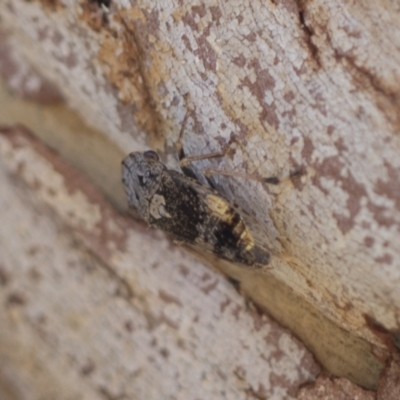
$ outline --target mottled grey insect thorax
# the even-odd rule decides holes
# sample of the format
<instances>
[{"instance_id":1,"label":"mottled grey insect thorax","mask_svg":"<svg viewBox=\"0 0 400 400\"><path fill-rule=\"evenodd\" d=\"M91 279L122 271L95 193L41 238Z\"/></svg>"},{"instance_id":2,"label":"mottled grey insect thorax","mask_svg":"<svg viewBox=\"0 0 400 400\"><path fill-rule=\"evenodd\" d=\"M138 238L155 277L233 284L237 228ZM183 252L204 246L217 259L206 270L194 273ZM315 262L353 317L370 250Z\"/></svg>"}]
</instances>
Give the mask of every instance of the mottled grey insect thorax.
<instances>
[{"instance_id":1,"label":"mottled grey insect thorax","mask_svg":"<svg viewBox=\"0 0 400 400\"><path fill-rule=\"evenodd\" d=\"M160 187L163 172L166 168L161 162L147 159L143 155L143 153L136 152L128 155L122 162L122 179L127 197L128 197L129 206L134 208L142 217L148 220L149 202Z\"/></svg>"}]
</instances>

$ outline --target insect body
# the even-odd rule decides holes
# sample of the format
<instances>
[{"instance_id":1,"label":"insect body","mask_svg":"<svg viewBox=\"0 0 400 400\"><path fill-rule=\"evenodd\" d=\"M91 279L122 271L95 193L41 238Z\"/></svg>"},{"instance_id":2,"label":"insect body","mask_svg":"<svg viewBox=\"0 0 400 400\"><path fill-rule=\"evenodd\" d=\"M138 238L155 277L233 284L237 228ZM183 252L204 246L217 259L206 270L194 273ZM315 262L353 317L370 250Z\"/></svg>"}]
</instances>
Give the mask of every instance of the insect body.
<instances>
[{"instance_id":1,"label":"insect body","mask_svg":"<svg viewBox=\"0 0 400 400\"><path fill-rule=\"evenodd\" d=\"M251 267L260 267L269 263L270 256L269 252L252 233L246 221L249 216L246 212L224 198L214 189L202 183L191 177L167 168L159 159L158 154L152 151L130 153L122 162L122 179L128 199L129 206L137 211L141 217L149 223L171 234L176 240L190 244L198 249L213 253L224 259Z\"/></svg>"}]
</instances>

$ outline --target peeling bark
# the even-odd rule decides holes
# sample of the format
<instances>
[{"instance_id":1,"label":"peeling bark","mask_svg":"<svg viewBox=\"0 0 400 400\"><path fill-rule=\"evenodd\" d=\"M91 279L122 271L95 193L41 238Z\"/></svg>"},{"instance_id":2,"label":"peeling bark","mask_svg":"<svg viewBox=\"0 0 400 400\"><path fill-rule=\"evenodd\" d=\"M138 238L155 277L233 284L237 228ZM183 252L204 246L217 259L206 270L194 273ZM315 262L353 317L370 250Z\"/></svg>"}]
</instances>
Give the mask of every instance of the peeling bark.
<instances>
[{"instance_id":1,"label":"peeling bark","mask_svg":"<svg viewBox=\"0 0 400 400\"><path fill-rule=\"evenodd\" d=\"M248 392L262 392L267 397L293 398L299 386L315 378L320 369L302 344L270 318L245 305L245 301L227 281L179 250L169 250L170 244L164 236L120 215L112 209L90 183L22 129L4 129L0 135L0 181L2 189L0 208L2 223L0 227L1 279L0 299L2 306L0 317L0 372L8 386L20 387L21 398L29 392L42 399L52 399L55 391L58 399L146 398L219 399L222 392L229 398L246 399ZM6 371L17 371L12 380ZM231 329L238 335L230 336Z\"/></svg>"},{"instance_id":2,"label":"peeling bark","mask_svg":"<svg viewBox=\"0 0 400 400\"><path fill-rule=\"evenodd\" d=\"M295 1L255 2L192 2L178 5L169 2L93 1L42 1L2 0L0 14L3 33L0 67L8 85L27 97L28 90L44 80L25 79L31 66L54 85L51 97L65 99L89 124L106 134L107 142L84 129L48 127L52 117L38 122L36 115L50 115L50 111L36 111L2 93L5 103L0 119L3 123L24 123L91 177L117 206L123 204L116 167L122 154L150 147L163 153L169 164L176 165L176 159L169 155L185 115L189 112L189 124L184 140L186 154L201 154L220 150L230 142L232 147L225 158L196 164L200 178L202 168L210 167L264 177L273 176L284 177L300 168L305 174L275 187L266 187L250 180L216 177L219 190L255 216L262 226L273 254L272 268L260 276L213 262L240 282L242 289L302 339L329 371L349 378L367 388L377 388L379 375L398 348L396 336L400 328L400 248L400 147L399 128L400 20L394 4L387 2ZM263 390L252 387L252 395L262 397ZM70 120L63 114L63 126L68 126ZM79 150L79 139L88 151ZM5 73L11 59L15 64ZM13 114L10 110L29 110Z\"/></svg>"}]
</instances>

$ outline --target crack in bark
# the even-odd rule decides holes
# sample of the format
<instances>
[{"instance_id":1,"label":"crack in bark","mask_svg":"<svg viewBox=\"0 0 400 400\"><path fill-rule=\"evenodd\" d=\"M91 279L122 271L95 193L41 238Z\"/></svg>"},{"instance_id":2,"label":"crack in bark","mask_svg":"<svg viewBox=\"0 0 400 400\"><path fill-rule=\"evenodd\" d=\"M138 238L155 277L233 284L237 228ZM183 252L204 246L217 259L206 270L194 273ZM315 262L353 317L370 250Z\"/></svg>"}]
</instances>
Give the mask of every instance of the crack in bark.
<instances>
[{"instance_id":1,"label":"crack in bark","mask_svg":"<svg viewBox=\"0 0 400 400\"><path fill-rule=\"evenodd\" d=\"M136 296L128 281L121 276L97 254L94 250L89 248L85 243L80 242L83 248L82 250L86 252L89 256L93 258L98 265L116 282L118 289L115 294L121 297L126 300L131 305L131 300Z\"/></svg>"},{"instance_id":2,"label":"crack in bark","mask_svg":"<svg viewBox=\"0 0 400 400\"><path fill-rule=\"evenodd\" d=\"M370 70L357 64L356 57L352 57L347 54L340 52L333 44L329 32L326 32L326 37L330 47L334 53L334 55L339 62L345 62L348 68L347 69L353 80L355 85L364 91L369 86L382 100L375 98L374 101L378 109L380 109L390 125L394 124L396 128L392 132L397 133L400 128L400 116L398 112L399 102L400 104L400 98L399 94L393 91L390 91L382 85L377 76L373 74Z\"/></svg>"},{"instance_id":3,"label":"crack in bark","mask_svg":"<svg viewBox=\"0 0 400 400\"><path fill-rule=\"evenodd\" d=\"M293 0L297 4L298 10L299 20L300 24L299 24L303 31L305 36L304 37L305 42L309 50L310 54L320 69L322 65L320 57L320 52L318 48L312 40L315 33L313 28L308 24L306 22L305 14L306 10L304 2L301 0Z\"/></svg>"},{"instance_id":4,"label":"crack in bark","mask_svg":"<svg viewBox=\"0 0 400 400\"><path fill-rule=\"evenodd\" d=\"M97 390L99 394L107 400L120 400L127 399L128 397L126 393L122 393L118 395L113 395L106 387L102 386L99 386Z\"/></svg>"},{"instance_id":5,"label":"crack in bark","mask_svg":"<svg viewBox=\"0 0 400 400\"><path fill-rule=\"evenodd\" d=\"M145 53L140 45L134 29L130 28L124 17L120 14L119 14L122 25L125 27L127 34L131 37L132 41L126 40L134 50L134 52L138 55L137 60L137 71L143 83L142 85L144 101L143 103L148 105L150 116L148 120L149 127L146 127L150 130L146 133L148 134L150 133L152 137L157 137L157 133L161 130L157 129L160 125L161 117L157 111L156 104L151 94L150 85L148 81L147 76L144 71L143 61Z\"/></svg>"},{"instance_id":6,"label":"crack in bark","mask_svg":"<svg viewBox=\"0 0 400 400\"><path fill-rule=\"evenodd\" d=\"M339 60L343 60L347 61L348 65L352 67L369 82L371 87L378 93L383 95L388 98L391 102L398 103L399 101L399 96L397 93L386 90L378 81L377 77L373 74L366 68L356 64L356 57L350 57L349 55L342 53L336 48L333 46L331 38L328 31L326 32L327 38L336 58Z\"/></svg>"}]
</instances>

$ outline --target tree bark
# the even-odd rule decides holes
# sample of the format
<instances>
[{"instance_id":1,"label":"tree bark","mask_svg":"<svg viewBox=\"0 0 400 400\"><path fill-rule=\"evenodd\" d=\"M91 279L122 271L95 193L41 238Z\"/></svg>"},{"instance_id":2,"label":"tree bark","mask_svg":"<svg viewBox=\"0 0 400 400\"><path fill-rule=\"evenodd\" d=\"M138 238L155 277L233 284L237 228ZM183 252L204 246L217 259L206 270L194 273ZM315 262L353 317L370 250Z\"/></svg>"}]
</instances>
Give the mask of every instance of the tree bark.
<instances>
[{"instance_id":1,"label":"tree bark","mask_svg":"<svg viewBox=\"0 0 400 400\"><path fill-rule=\"evenodd\" d=\"M98 186L117 210L124 211L126 204L119 180L119 162L126 153L152 147L171 167L177 167L176 157L171 153L185 115L189 117L183 140L187 155L210 153L230 146L226 157L193 164L200 179L205 166L249 175L249 179L215 176L219 192L253 214L273 256L270 267L260 274L213 259L206 260L240 283L241 291L299 336L327 370L369 389L376 389L385 364L393 363L400 326L400 162L399 113L400 17L393 3L323 1L245 2L187 2L179 6L160 1L43 1L1 0L0 11L2 34L0 61L4 81L26 100L12 97L2 88L2 124L23 123ZM29 355L42 339L39 353L33 356L46 361L46 380L52 371L59 386L85 381L89 375L93 396L135 395L145 398L181 398L192 398L187 387L204 379L196 397L217 398L223 380L229 389L225 398L272 397L280 386L288 399L294 395L294 388L317 375L317 367L300 367L294 385L276 385L272 376L290 379L273 368L270 359L260 368L263 351L255 350L253 360L244 366L230 358L242 345L239 338L246 337L246 349L236 355L242 360L263 336L255 327L241 336L249 314L224 281L189 258L190 272L178 261L184 256L159 233L146 233L140 226L121 217L99 197L92 201L87 186L60 161L19 128L17 132L3 129L1 156L5 191L1 214L8 217L3 233L4 275L7 282L12 269L20 290L6 286L3 342L24 348ZM35 262L43 266L42 290L29 288L29 272ZM262 185L250 177L287 177L295 172L302 173L275 186ZM38 245L47 255L39 262L31 252L30 238L47 237ZM101 309L98 321L79 308L77 322L73 316L78 307ZM123 346L143 349L131 365ZM87 128L61 104L62 99L93 128ZM232 313L214 319L227 297ZM215 299L207 283L224 287ZM189 358L198 367L195 378L190 378ZM231 318L238 303L242 314L235 324ZM185 337L187 352L179 348L179 334ZM167 393L176 375L185 378ZM26 306L31 295L41 306ZM83 350L90 332L92 350ZM294 368L299 359L288 361L287 372ZM25 217L19 235L19 209ZM57 174L43 181L41 171ZM195 320L200 332L189 335ZM223 350L219 347L228 339L234 341ZM24 357L16 358L12 362L21 367ZM136 378L137 385L127 383L132 374ZM44 354L54 349L54 360ZM212 374L212 389L205 389ZM170 363L177 367L169 377ZM301 346L291 337L291 346ZM17 317L14 327L8 318ZM47 321L60 318L49 327ZM165 306L172 315L162 314ZM29 339L29 330L38 332ZM70 283L69 268L75 279ZM7 360L14 357L4 350ZM31 156L36 169L31 171Z\"/></svg>"}]
</instances>

